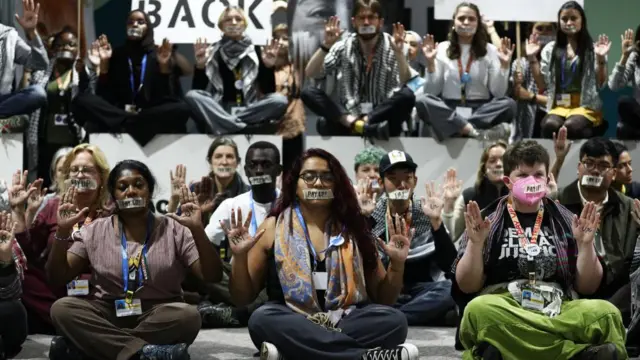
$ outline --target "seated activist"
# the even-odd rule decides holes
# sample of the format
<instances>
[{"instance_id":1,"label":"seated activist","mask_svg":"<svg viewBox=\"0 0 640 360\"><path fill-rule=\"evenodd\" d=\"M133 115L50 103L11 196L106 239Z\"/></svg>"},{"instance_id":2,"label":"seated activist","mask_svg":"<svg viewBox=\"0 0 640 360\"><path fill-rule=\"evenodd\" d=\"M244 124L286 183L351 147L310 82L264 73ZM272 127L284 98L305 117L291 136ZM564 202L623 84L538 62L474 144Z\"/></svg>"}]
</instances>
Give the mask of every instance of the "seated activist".
<instances>
[{"instance_id":1,"label":"seated activist","mask_svg":"<svg viewBox=\"0 0 640 360\"><path fill-rule=\"evenodd\" d=\"M28 169L33 177L28 180L33 181L37 175L44 180L44 187L51 184L49 164L53 156L60 148L77 145L85 139L86 131L80 126L71 111L72 100L81 93L95 93L97 77L95 70L99 65L98 43L94 43L88 57L90 66L86 66L83 57L79 57L80 43L73 29L66 27L60 32L54 35L51 48L54 56L48 70L32 72L30 79L31 84L45 87L47 94L47 105L31 114L27 131L28 159Z\"/></svg>"},{"instance_id":2,"label":"seated activist","mask_svg":"<svg viewBox=\"0 0 640 360\"><path fill-rule=\"evenodd\" d=\"M510 193L481 212L476 202L471 201L467 206L465 217L466 228L452 272L454 281L452 293L464 314L459 329L459 340L464 348L463 358L508 359L552 358L557 359L626 359L625 330L619 310L607 300L578 300L579 296L594 295L603 279L603 267L598 258L594 243L594 235L600 217L593 202L586 203L579 217L547 196L549 156L543 146L532 140L524 140L511 145L504 154L504 181Z\"/></svg>"},{"instance_id":3,"label":"seated activist","mask_svg":"<svg viewBox=\"0 0 640 360\"><path fill-rule=\"evenodd\" d=\"M45 208L47 203L52 199L62 194L59 192L65 187L57 185L58 179L64 179L63 167L66 156L74 150L70 147L64 147L57 150L53 156L50 166L50 171L47 177L39 177L43 179L42 185L47 193L42 200L40 206L33 217L35 219L37 218L39 213ZM49 178L49 184L46 185L47 181L46 178Z\"/></svg>"},{"instance_id":4,"label":"seated activist","mask_svg":"<svg viewBox=\"0 0 640 360\"><path fill-rule=\"evenodd\" d=\"M640 104L637 99L640 88L640 50L638 46L640 42L640 25L634 35L633 29L627 29L621 37L622 41L622 52L620 61L617 62L608 80L609 88L614 91L619 91L628 86L632 87L634 92L634 96L627 96L621 97L618 103L618 113L620 117L620 124L618 128L617 138L622 139L636 139L640 138Z\"/></svg>"},{"instance_id":5,"label":"seated activist","mask_svg":"<svg viewBox=\"0 0 640 360\"><path fill-rule=\"evenodd\" d=\"M531 65L527 57L524 56L513 61L511 68L511 91L513 99L517 101L517 110L515 118L514 132L511 140L516 141L531 138L540 138L541 121L546 114L547 97L545 89L539 90L536 82L531 70ZM550 42L555 40L555 24L546 22L536 22L529 25L529 33L530 43L534 45L538 43L543 47ZM540 60L540 54L538 53L534 56L539 63Z\"/></svg>"},{"instance_id":6,"label":"seated activist","mask_svg":"<svg viewBox=\"0 0 640 360\"><path fill-rule=\"evenodd\" d=\"M425 36L422 49L426 58L427 68L425 77L424 94L416 97L416 108L418 116L430 127L435 139L441 141L456 135L482 139L507 140L510 134L510 124L515 116L516 104L514 100L507 97L509 70L514 47L509 38L503 38L500 48L490 44L486 28L480 22L480 11L474 3L463 2L458 5L453 15L453 25L449 33L449 40L438 44L432 35Z\"/></svg>"},{"instance_id":7,"label":"seated activist","mask_svg":"<svg viewBox=\"0 0 640 360\"><path fill-rule=\"evenodd\" d=\"M51 198L42 210L38 212L45 193L41 190L42 180L40 179L27 186L26 181L27 172L21 175L19 171L14 174L9 196L16 228L15 236L23 249L28 261L28 266L25 272L22 300L29 317L29 333L55 334L50 315L51 305L58 299L67 295L78 296L88 295L87 283L86 279L69 280L84 285L84 291L74 291L70 286L65 288L64 284L54 284L49 281L45 270L46 260L55 242L55 234L58 226L56 214L60 205L60 197ZM66 156L58 182L61 194L73 185L77 188L76 206L89 208L90 212L73 226L75 230L87 225L95 219L109 215L112 209L105 186L109 172L109 166L102 151L93 145L81 144Z\"/></svg>"},{"instance_id":8,"label":"seated activist","mask_svg":"<svg viewBox=\"0 0 640 360\"><path fill-rule=\"evenodd\" d=\"M640 199L640 183L633 181L633 176L632 159L628 148L622 142L614 142L618 156L615 178L611 186L625 195L633 199Z\"/></svg>"},{"instance_id":9,"label":"seated activist","mask_svg":"<svg viewBox=\"0 0 640 360\"><path fill-rule=\"evenodd\" d=\"M355 186L357 195L360 196L363 191L368 187L379 196L383 190L380 177L379 166L380 161L387 153L384 149L374 146L368 146L355 155L354 162L355 178L356 182Z\"/></svg>"},{"instance_id":10,"label":"seated activist","mask_svg":"<svg viewBox=\"0 0 640 360\"><path fill-rule=\"evenodd\" d=\"M233 211L240 211L244 214L252 213L248 232L251 236L255 236L258 228L269 215L280 192L276 187L276 179L282 174L282 169L279 149L273 144L268 142L260 141L250 145L246 153L244 169L251 185L250 191L224 201L213 214L205 230L210 241L219 249L224 267L223 281L218 284L211 284L208 289L207 300L199 304L198 309L202 317L203 327L219 327L246 326L252 312L266 301L266 292L262 291L252 303L244 307L234 307L229 288L229 275L231 271L231 253L228 240L223 227L230 228Z\"/></svg>"},{"instance_id":11,"label":"seated activist","mask_svg":"<svg viewBox=\"0 0 640 360\"><path fill-rule=\"evenodd\" d=\"M457 242L465 230L465 226L464 215L466 207L470 201L476 202L481 209L484 209L499 198L508 194L508 189L503 182L504 171L502 158L507 148L507 144L501 140L485 147L481 155L474 185L463 190L462 187L462 180L457 179L457 171L454 169L449 169L445 175L444 188L444 203L442 217L445 226L448 230L453 241Z\"/></svg>"},{"instance_id":12,"label":"seated activist","mask_svg":"<svg viewBox=\"0 0 640 360\"><path fill-rule=\"evenodd\" d=\"M21 347L28 335L27 313L20 299L22 291L22 282L27 261L20 246L14 237L14 223L11 214L3 211L0 215L0 320L2 324L0 328L0 359L13 358L21 351Z\"/></svg>"},{"instance_id":13,"label":"seated activist","mask_svg":"<svg viewBox=\"0 0 640 360\"><path fill-rule=\"evenodd\" d=\"M416 175L417 164L414 163L410 155L402 151L394 150L385 155L380 161L379 168L384 195L376 202L370 197L369 203L374 202L374 211L368 215L373 235L388 244L390 240L388 216L395 218L400 217L412 230L409 253L405 262L402 290L394 306L405 315L410 326L442 325L456 318L455 304L451 296L451 280L444 279L443 272L448 273L456 256L456 250L442 223L441 213L443 204L441 191L438 191L433 183L426 185L426 196L419 200L414 194L418 179ZM367 203L360 203L363 214L367 209ZM382 253L382 261L385 265L390 260Z\"/></svg>"},{"instance_id":14,"label":"seated activist","mask_svg":"<svg viewBox=\"0 0 640 360\"><path fill-rule=\"evenodd\" d=\"M209 174L201 179L200 184L192 184L192 191L200 194L199 201L204 220L203 224L207 226L210 216L225 199L232 198L249 191L249 187L243 180L237 169L242 160L238 152L238 146L231 138L221 137L217 137L212 143L207 151L206 160L211 170ZM174 174L171 174L172 194L166 210L170 213L179 211L179 196L181 193L181 187L186 184L186 167L183 165L178 165ZM202 189L203 187L209 188L212 190Z\"/></svg>"},{"instance_id":15,"label":"seated activist","mask_svg":"<svg viewBox=\"0 0 640 360\"><path fill-rule=\"evenodd\" d=\"M592 296L607 299L620 309L626 325L630 319L630 288L629 281L631 261L639 234L638 227L632 216L633 200L612 188L613 180L617 177L616 170L618 159L618 153L612 141L604 138L591 138L582 145L579 152L578 179L567 186L559 190L558 195L559 202L574 214L580 214L587 202L593 202L600 217L600 223L595 229L595 246L597 254L603 262L603 278L598 291Z\"/></svg>"},{"instance_id":16,"label":"seated activist","mask_svg":"<svg viewBox=\"0 0 640 360\"><path fill-rule=\"evenodd\" d=\"M404 122L408 121L415 103L415 97L411 89L403 85L408 81L411 75L405 53L405 33L404 26L400 24L393 24L393 36L382 31L384 23L383 8L380 0L355 0L353 6L351 22L356 31L339 41L341 31L339 18L331 17L325 27L324 41L308 63L305 70L306 76L313 78L321 78L326 74L339 73L341 78L338 84L339 90L339 102L334 101L324 90L310 87L302 91L302 100L308 108L323 119L319 121L341 124L343 133L348 134L352 133L380 139L387 139L391 136L400 136Z\"/></svg>"},{"instance_id":17,"label":"seated activist","mask_svg":"<svg viewBox=\"0 0 640 360\"><path fill-rule=\"evenodd\" d=\"M174 58L171 44L165 39L159 48L154 43L154 32L148 15L140 10L134 10L126 18L126 43L121 47L113 49L106 35L101 35L98 39L99 45L99 75L96 94L82 94L74 99L71 109L77 119L84 119L86 123L85 127L88 133L111 132L127 132L143 147L157 134L168 133L185 133L186 123L190 115L190 109L180 98L180 89L175 88L175 78L182 73Z\"/></svg>"},{"instance_id":18,"label":"seated activist","mask_svg":"<svg viewBox=\"0 0 640 360\"><path fill-rule=\"evenodd\" d=\"M568 129L569 139L589 138L595 135L595 129L603 124L602 102L599 96L599 89L605 85L607 80L607 55L612 44L605 35L600 35L595 44L587 28L587 20L582 6L575 1L567 1L558 12L558 28L555 41L550 42L542 48L539 38L531 37L526 46L526 52L533 75L539 90L547 90L547 114L540 125L543 138L552 138L552 133L557 133L563 125ZM540 61L536 58L541 49Z\"/></svg>"},{"instance_id":19,"label":"seated activist","mask_svg":"<svg viewBox=\"0 0 640 360\"><path fill-rule=\"evenodd\" d=\"M211 46L204 40L198 39L194 47L196 63L193 79L192 90L186 94L185 100L189 105L200 131L216 135L221 135L237 133L249 126L259 125L280 119L285 113L288 103L287 98L276 92L276 88L274 71L280 46L279 41L272 41L265 47L254 46L252 39L246 34L248 22L246 15L241 8L233 6L225 9L219 17L218 25L222 32L222 39Z\"/></svg>"},{"instance_id":20,"label":"seated activist","mask_svg":"<svg viewBox=\"0 0 640 360\"><path fill-rule=\"evenodd\" d=\"M413 345L404 343L408 329L406 318L399 311L388 306L395 303L401 288L405 260L409 250L410 232L405 221L396 216L395 222L390 217L390 242L379 244L391 261L386 271L379 259L374 238L368 229L366 217L360 215L356 196L345 170L334 156L322 149L307 149L295 162L290 173L283 181L282 194L270 217L263 222L255 236L249 234L251 212L244 217L241 210L232 212L231 227L225 229L233 255L230 291L235 304L241 306L251 303L265 286L269 300L252 314L248 326L252 341L261 351L263 360L280 358L317 360L324 359L418 359L418 349Z\"/></svg>"},{"instance_id":21,"label":"seated activist","mask_svg":"<svg viewBox=\"0 0 640 360\"><path fill-rule=\"evenodd\" d=\"M15 28L0 24L0 48L2 52L3 61L0 65L0 132L16 130L22 131L30 113L45 105L47 96L43 88L36 86L30 86L14 92L15 70L16 65L21 65L34 70L47 70L49 63L49 59L43 43L36 30L40 5L31 0L22 0L23 8L22 16L16 15L16 20L25 32L28 42L21 39Z\"/></svg>"},{"instance_id":22,"label":"seated activist","mask_svg":"<svg viewBox=\"0 0 640 360\"><path fill-rule=\"evenodd\" d=\"M117 164L111 172L107 184L109 194L117 204L115 214L98 220L74 233L73 226L91 211L88 207L80 208L75 205L76 190L73 186L65 193L58 211L58 225L53 246L47 261L47 271L50 281L55 284L66 284L84 271L91 271L93 288L90 298L65 297L55 302L51 309L51 318L60 336L51 340L50 359L58 360L88 356L96 359L189 360L187 348L195 339L200 329L200 317L195 308L183 302L181 284L187 272L191 272L204 281L213 282L220 281L222 273L218 254L210 245L201 222L200 211L195 195L183 186L181 199L183 215L156 216L150 210L150 205L157 182L146 165L134 160L126 160Z\"/></svg>"}]
</instances>

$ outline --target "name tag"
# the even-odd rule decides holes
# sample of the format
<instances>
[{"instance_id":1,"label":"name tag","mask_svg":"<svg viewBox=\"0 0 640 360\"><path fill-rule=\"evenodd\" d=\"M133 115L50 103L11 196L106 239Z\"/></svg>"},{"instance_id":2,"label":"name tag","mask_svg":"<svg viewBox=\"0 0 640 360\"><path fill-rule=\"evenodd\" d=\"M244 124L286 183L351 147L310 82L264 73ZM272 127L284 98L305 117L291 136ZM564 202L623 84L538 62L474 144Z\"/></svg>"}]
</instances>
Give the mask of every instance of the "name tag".
<instances>
[{"instance_id":1,"label":"name tag","mask_svg":"<svg viewBox=\"0 0 640 360\"><path fill-rule=\"evenodd\" d=\"M455 112L461 117L466 119L472 116L473 110L472 108L468 107L456 107Z\"/></svg>"},{"instance_id":2,"label":"name tag","mask_svg":"<svg viewBox=\"0 0 640 360\"><path fill-rule=\"evenodd\" d=\"M124 317L137 315L141 315L142 313L141 303L140 299L133 299L132 303L128 304L124 299L120 299L115 301L116 317Z\"/></svg>"},{"instance_id":3,"label":"name tag","mask_svg":"<svg viewBox=\"0 0 640 360\"><path fill-rule=\"evenodd\" d=\"M66 114L55 114L54 117L54 125L59 126L67 126L68 122L68 115Z\"/></svg>"},{"instance_id":4,"label":"name tag","mask_svg":"<svg viewBox=\"0 0 640 360\"><path fill-rule=\"evenodd\" d=\"M245 107L238 106L236 107L232 107L231 110L231 115L237 116L237 115L242 112L247 108Z\"/></svg>"},{"instance_id":5,"label":"name tag","mask_svg":"<svg viewBox=\"0 0 640 360\"><path fill-rule=\"evenodd\" d=\"M417 76L407 82L407 86L413 91L415 92L416 91L421 87L423 86L426 81L421 77L419 76Z\"/></svg>"},{"instance_id":6,"label":"name tag","mask_svg":"<svg viewBox=\"0 0 640 360\"><path fill-rule=\"evenodd\" d=\"M362 115L367 115L373 111L373 104L371 103L361 103L361 111Z\"/></svg>"},{"instance_id":7,"label":"name tag","mask_svg":"<svg viewBox=\"0 0 640 360\"><path fill-rule=\"evenodd\" d=\"M313 272L312 275L313 285L315 290L326 290L327 288L328 280L328 276L326 272Z\"/></svg>"},{"instance_id":8,"label":"name tag","mask_svg":"<svg viewBox=\"0 0 640 360\"><path fill-rule=\"evenodd\" d=\"M568 108L572 107L571 106L571 95L569 94L558 94L556 98L556 106Z\"/></svg>"},{"instance_id":9,"label":"name tag","mask_svg":"<svg viewBox=\"0 0 640 360\"><path fill-rule=\"evenodd\" d=\"M544 298L541 292L537 290L529 288L522 289L522 302L521 304L524 309L539 311L542 311L544 308Z\"/></svg>"},{"instance_id":10,"label":"name tag","mask_svg":"<svg viewBox=\"0 0 640 360\"><path fill-rule=\"evenodd\" d=\"M89 295L89 281L87 280L74 280L67 284L67 292L68 296L84 296Z\"/></svg>"},{"instance_id":11,"label":"name tag","mask_svg":"<svg viewBox=\"0 0 640 360\"><path fill-rule=\"evenodd\" d=\"M125 105L124 110L129 113L136 114L138 113L137 107L136 106L132 104L127 104L129 105Z\"/></svg>"}]
</instances>

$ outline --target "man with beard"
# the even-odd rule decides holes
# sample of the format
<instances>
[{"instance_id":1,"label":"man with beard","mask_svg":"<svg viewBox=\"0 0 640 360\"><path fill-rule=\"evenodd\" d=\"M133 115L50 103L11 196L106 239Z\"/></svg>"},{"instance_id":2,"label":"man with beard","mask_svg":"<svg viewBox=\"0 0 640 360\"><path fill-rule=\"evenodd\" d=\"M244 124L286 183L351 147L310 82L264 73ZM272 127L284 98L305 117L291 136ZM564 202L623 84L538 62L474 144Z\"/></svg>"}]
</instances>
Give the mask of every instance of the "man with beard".
<instances>
[{"instance_id":1,"label":"man with beard","mask_svg":"<svg viewBox=\"0 0 640 360\"><path fill-rule=\"evenodd\" d=\"M260 141L250 145L245 157L246 161L244 169L251 185L251 191L226 200L214 212L205 231L211 242L221 250L219 252L223 258L224 273L222 282L210 285L212 289L208 289L208 299L200 303L198 308L202 318L203 327L223 327L246 326L251 313L266 300L266 293L262 293L252 304L243 308L234 308L228 288L231 265L231 253L228 247L228 240L221 225L231 226L230 220L234 212L242 215L242 219L251 219L249 223L249 231L253 236L261 224L268 216L279 193L276 187L276 180L283 170L280 164L280 153L277 147L270 142Z\"/></svg>"},{"instance_id":2,"label":"man with beard","mask_svg":"<svg viewBox=\"0 0 640 360\"><path fill-rule=\"evenodd\" d=\"M633 204L632 199L613 189L612 184L616 174L616 167L618 163L618 154L612 141L602 138L593 138L586 141L579 150L580 161L578 165L578 179L559 191L558 201L573 213L577 215L581 213L583 206L588 202L594 202L600 215L600 224L595 234L594 242L598 256L602 262L604 273L604 278L594 297L607 299L620 309L626 325L630 321L630 289L629 282L631 262L638 235L637 225L632 216Z\"/></svg>"},{"instance_id":3,"label":"man with beard","mask_svg":"<svg viewBox=\"0 0 640 360\"><path fill-rule=\"evenodd\" d=\"M403 123L409 118L415 102L415 96L407 86L397 89L409 79L411 75L404 51L405 30L401 24L394 25L394 36L382 32L383 23L382 6L379 0L358 0L354 3L352 22L356 32L339 41L341 33L340 22L337 17L331 17L325 27L325 38L320 48L313 56L304 70L307 77L320 78L326 73L340 73L342 77L339 86L339 104L332 100L324 91L314 88L305 89L302 94L302 100L313 112L324 118L320 120L319 129L331 127L328 123L342 124L342 133L352 133L382 139L400 135Z\"/></svg>"},{"instance_id":4,"label":"man with beard","mask_svg":"<svg viewBox=\"0 0 640 360\"><path fill-rule=\"evenodd\" d=\"M23 126L26 121L26 115L46 104L46 93L42 87L29 87L13 93L11 92L14 87L15 65L23 65L33 70L46 70L49 63L47 53L42 41L38 35L36 29L38 22L39 5L34 5L33 0L23 0L24 13L21 17L16 14L16 20L22 27L27 37L28 43L21 39L18 33L14 28L0 24L0 133Z\"/></svg>"}]
</instances>

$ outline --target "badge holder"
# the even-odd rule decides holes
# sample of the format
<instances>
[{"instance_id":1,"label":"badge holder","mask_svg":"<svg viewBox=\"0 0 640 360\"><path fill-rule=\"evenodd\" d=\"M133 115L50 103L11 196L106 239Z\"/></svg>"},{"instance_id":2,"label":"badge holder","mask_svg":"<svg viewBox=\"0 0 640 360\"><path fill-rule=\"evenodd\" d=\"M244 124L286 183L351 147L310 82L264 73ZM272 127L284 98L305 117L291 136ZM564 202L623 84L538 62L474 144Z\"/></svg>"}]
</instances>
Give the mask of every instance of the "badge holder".
<instances>
[{"instance_id":1,"label":"badge holder","mask_svg":"<svg viewBox=\"0 0 640 360\"><path fill-rule=\"evenodd\" d=\"M138 112L137 107L133 104L128 104L126 105L125 106L125 111L128 113L133 114L137 114Z\"/></svg>"},{"instance_id":2,"label":"badge holder","mask_svg":"<svg viewBox=\"0 0 640 360\"><path fill-rule=\"evenodd\" d=\"M521 306L525 309L537 311L542 312L545 306L545 300L543 295L541 291L537 288L536 284L535 261L533 256L528 255L528 268L529 280L528 284L523 285L522 290L522 297Z\"/></svg>"},{"instance_id":3,"label":"badge holder","mask_svg":"<svg viewBox=\"0 0 640 360\"><path fill-rule=\"evenodd\" d=\"M70 296L85 296L89 295L89 281L87 280L82 280L77 279L73 280L67 284L67 295Z\"/></svg>"},{"instance_id":4,"label":"badge holder","mask_svg":"<svg viewBox=\"0 0 640 360\"><path fill-rule=\"evenodd\" d=\"M556 106L559 107L570 108L571 106L571 94L558 94L556 98Z\"/></svg>"},{"instance_id":5,"label":"badge holder","mask_svg":"<svg viewBox=\"0 0 640 360\"><path fill-rule=\"evenodd\" d=\"M115 301L116 315L118 317L124 317L138 315L142 315L142 310L141 303L140 299L134 299L134 292L130 290L125 293L125 299L120 299Z\"/></svg>"},{"instance_id":6,"label":"badge holder","mask_svg":"<svg viewBox=\"0 0 640 360\"><path fill-rule=\"evenodd\" d=\"M457 115L464 119L468 119L472 116L473 110L471 107L466 106L466 86L469 81L470 83L470 77L468 73L464 73L461 78L461 106L456 107L455 111Z\"/></svg>"},{"instance_id":7,"label":"badge holder","mask_svg":"<svg viewBox=\"0 0 640 360\"><path fill-rule=\"evenodd\" d=\"M66 114L55 114L54 117L54 124L57 126L67 126L68 124L68 115Z\"/></svg>"}]
</instances>

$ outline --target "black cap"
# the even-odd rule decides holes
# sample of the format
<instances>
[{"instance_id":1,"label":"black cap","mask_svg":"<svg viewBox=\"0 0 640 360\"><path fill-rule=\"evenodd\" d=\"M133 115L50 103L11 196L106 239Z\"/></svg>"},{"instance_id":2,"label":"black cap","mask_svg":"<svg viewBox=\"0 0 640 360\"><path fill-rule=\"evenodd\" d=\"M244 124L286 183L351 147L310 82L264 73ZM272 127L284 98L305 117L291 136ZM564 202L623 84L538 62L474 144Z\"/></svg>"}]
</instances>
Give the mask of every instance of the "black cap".
<instances>
[{"instance_id":1,"label":"black cap","mask_svg":"<svg viewBox=\"0 0 640 360\"><path fill-rule=\"evenodd\" d=\"M379 164L379 172L381 177L385 173L394 168L406 168L415 171L418 167L409 154L405 152L397 150L393 150L382 157Z\"/></svg>"}]
</instances>

